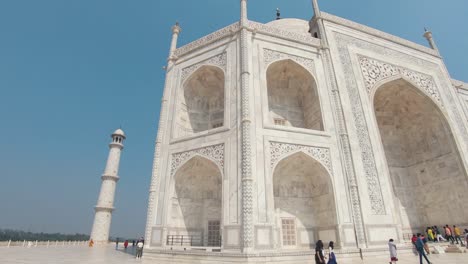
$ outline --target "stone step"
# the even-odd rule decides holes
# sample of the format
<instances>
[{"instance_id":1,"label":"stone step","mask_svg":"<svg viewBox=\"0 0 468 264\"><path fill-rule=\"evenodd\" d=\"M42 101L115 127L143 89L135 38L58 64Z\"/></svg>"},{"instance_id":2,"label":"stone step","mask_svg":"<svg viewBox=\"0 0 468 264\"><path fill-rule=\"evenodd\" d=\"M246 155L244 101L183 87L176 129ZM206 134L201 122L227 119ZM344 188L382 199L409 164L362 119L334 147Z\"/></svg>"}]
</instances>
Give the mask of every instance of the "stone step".
<instances>
[{"instance_id":1,"label":"stone step","mask_svg":"<svg viewBox=\"0 0 468 264\"><path fill-rule=\"evenodd\" d=\"M448 245L445 250L446 253L462 253L466 250L463 248L458 247L460 246L455 245Z\"/></svg>"}]
</instances>

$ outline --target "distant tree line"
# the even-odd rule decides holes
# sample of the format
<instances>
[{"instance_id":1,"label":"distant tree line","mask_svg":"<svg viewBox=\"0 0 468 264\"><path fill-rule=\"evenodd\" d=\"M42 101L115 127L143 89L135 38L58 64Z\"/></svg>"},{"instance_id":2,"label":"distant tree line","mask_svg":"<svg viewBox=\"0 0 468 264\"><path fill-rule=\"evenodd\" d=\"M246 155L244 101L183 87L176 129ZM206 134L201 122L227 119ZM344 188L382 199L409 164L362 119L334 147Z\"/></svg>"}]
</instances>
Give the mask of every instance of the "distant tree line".
<instances>
[{"instance_id":1,"label":"distant tree line","mask_svg":"<svg viewBox=\"0 0 468 264\"><path fill-rule=\"evenodd\" d=\"M24 240L33 241L37 240L40 241L84 241L89 239L89 235L76 233L76 234L49 233L36 233L16 230L6 229L0 229L0 241L6 241L10 240L15 241L20 241Z\"/></svg>"}]
</instances>

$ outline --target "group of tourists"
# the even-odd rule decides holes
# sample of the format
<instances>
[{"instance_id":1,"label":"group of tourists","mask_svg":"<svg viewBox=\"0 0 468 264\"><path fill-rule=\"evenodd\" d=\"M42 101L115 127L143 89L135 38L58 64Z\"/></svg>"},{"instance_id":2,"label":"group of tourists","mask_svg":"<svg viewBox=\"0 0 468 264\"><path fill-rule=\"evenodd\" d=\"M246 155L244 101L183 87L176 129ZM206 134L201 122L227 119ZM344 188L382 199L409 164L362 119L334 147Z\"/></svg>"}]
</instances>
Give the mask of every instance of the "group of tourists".
<instances>
[{"instance_id":1,"label":"group of tourists","mask_svg":"<svg viewBox=\"0 0 468 264\"><path fill-rule=\"evenodd\" d=\"M451 227L448 225L446 225L442 228L444 236L443 236L440 228L436 226L427 227L425 233L426 231L427 236L421 233L413 234L411 241L414 246L414 248L419 256L420 264L422 264L424 259L429 264L431 263L427 256L431 253L427 242L436 242L438 243L442 241L445 242L449 241L452 244L459 244L468 248L468 229L465 229L463 239L462 238L462 232L460 228L454 225ZM396 246L391 238L389 242L389 247L391 259L390 264L394 263L398 260L396 254Z\"/></svg>"},{"instance_id":2,"label":"group of tourists","mask_svg":"<svg viewBox=\"0 0 468 264\"><path fill-rule=\"evenodd\" d=\"M142 257L143 248L144 244L144 238L142 237L136 241L134 239L132 242L132 247L134 248L136 245L136 258L139 259ZM126 251L129 244L129 240L125 240L123 246L124 244L124 250ZM116 241L115 249L118 250L119 242L119 238L117 238Z\"/></svg>"},{"instance_id":3,"label":"group of tourists","mask_svg":"<svg viewBox=\"0 0 468 264\"><path fill-rule=\"evenodd\" d=\"M336 257L333 251L334 249L334 242L330 240L328 247L328 253L327 255L324 251L324 245L322 241L323 240L318 240L316 244L315 253L315 260L316 264L337 264L337 262ZM328 256L328 260L329 261L325 262L327 258L326 255Z\"/></svg>"},{"instance_id":4,"label":"group of tourists","mask_svg":"<svg viewBox=\"0 0 468 264\"><path fill-rule=\"evenodd\" d=\"M468 231L467 229L463 230L465 231L465 235L462 240L462 232L460 228L454 225L453 224L453 228L448 225L447 225L443 227L444 235L443 237L440 231L440 230L437 226L427 227L426 230L428 240L433 242L448 241L452 244L457 243L455 244L460 244L464 247L464 241L466 242L468 238ZM468 242L467 245L468 247Z\"/></svg>"},{"instance_id":5,"label":"group of tourists","mask_svg":"<svg viewBox=\"0 0 468 264\"><path fill-rule=\"evenodd\" d=\"M145 241L142 236L141 238L136 241L134 239L132 242L132 247L134 248L136 245L136 258L139 259L140 259L143 254L143 246L145 245ZM115 250L118 250L119 248L119 239L118 237L115 241ZM90 239L88 243L89 248L94 246L94 240L92 239ZM128 250L127 249L129 243L128 240L125 240L124 243L124 250Z\"/></svg>"}]
</instances>

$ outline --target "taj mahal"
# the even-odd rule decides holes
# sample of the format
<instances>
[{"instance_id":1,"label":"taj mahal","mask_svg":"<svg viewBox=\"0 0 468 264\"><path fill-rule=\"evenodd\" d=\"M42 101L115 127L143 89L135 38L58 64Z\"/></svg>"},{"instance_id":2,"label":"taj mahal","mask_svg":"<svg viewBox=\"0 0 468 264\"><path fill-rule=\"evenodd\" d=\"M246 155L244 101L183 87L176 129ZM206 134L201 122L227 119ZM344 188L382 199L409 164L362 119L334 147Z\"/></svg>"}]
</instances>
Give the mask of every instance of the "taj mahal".
<instances>
[{"instance_id":1,"label":"taj mahal","mask_svg":"<svg viewBox=\"0 0 468 264\"><path fill-rule=\"evenodd\" d=\"M468 84L451 78L430 30L423 33L428 42L427 47L321 11L316 0L312 1L314 13L310 21L291 18L281 18L265 24L248 20L248 0L240 0L241 10L239 21L181 47L177 45L178 36L183 33L179 23L173 26L155 150L145 234L145 259L173 263L305 263L312 260L315 241L334 241L339 253L365 256L387 251L389 237L401 244L426 226L452 224L468 228L468 212L464 207L468 202ZM111 216L104 205L97 209L95 237L102 235L98 229ZM113 145L119 156L125 134L119 130L114 134ZM115 188L115 176L106 175L112 193Z\"/></svg>"}]
</instances>

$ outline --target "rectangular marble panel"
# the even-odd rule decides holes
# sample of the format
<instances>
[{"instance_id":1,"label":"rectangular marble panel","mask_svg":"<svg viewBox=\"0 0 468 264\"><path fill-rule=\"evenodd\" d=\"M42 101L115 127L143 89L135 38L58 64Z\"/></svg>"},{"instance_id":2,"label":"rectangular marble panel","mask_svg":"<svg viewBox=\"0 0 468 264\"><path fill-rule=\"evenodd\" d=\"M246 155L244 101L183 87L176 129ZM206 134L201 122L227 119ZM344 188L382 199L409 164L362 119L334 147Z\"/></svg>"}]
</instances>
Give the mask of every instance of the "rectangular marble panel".
<instances>
[{"instance_id":1,"label":"rectangular marble panel","mask_svg":"<svg viewBox=\"0 0 468 264\"><path fill-rule=\"evenodd\" d=\"M319 238L317 239L321 239L321 240L326 242L327 241L336 241L336 230L334 229L330 229L328 230L321 230L317 233L319 233Z\"/></svg>"},{"instance_id":2,"label":"rectangular marble panel","mask_svg":"<svg viewBox=\"0 0 468 264\"><path fill-rule=\"evenodd\" d=\"M396 228L393 226L368 226L367 229L369 237L370 244L386 244L390 238L392 238L396 240L398 239L397 232Z\"/></svg>"},{"instance_id":3,"label":"rectangular marble panel","mask_svg":"<svg viewBox=\"0 0 468 264\"><path fill-rule=\"evenodd\" d=\"M159 228L153 228L152 232L151 241L151 245L160 245L163 243L161 242L162 230Z\"/></svg>"},{"instance_id":4,"label":"rectangular marble panel","mask_svg":"<svg viewBox=\"0 0 468 264\"><path fill-rule=\"evenodd\" d=\"M270 227L256 227L256 246L259 247L269 247L271 244L272 236Z\"/></svg>"},{"instance_id":5,"label":"rectangular marble panel","mask_svg":"<svg viewBox=\"0 0 468 264\"><path fill-rule=\"evenodd\" d=\"M225 232L226 236L225 240L227 248L228 247L238 247L239 245L240 239L239 229L237 228L229 228L225 227Z\"/></svg>"}]
</instances>

